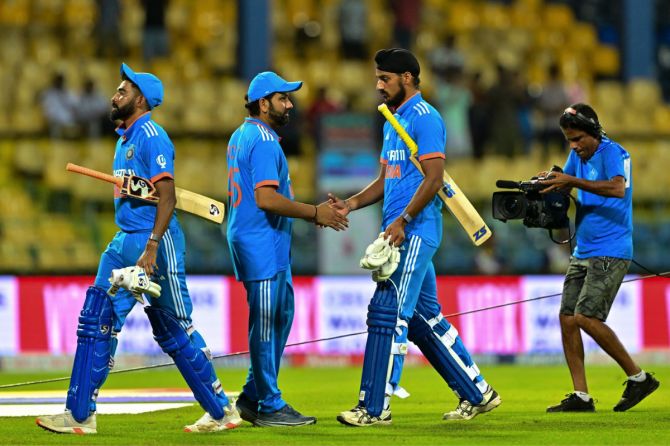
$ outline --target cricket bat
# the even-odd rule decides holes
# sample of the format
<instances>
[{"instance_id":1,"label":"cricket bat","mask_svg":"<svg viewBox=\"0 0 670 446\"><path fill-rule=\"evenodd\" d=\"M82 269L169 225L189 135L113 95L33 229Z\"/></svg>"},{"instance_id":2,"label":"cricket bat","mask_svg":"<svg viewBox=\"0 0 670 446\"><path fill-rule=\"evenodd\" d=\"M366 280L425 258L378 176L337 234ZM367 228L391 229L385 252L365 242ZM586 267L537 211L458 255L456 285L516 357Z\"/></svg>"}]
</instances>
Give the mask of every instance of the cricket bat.
<instances>
[{"instance_id":1,"label":"cricket bat","mask_svg":"<svg viewBox=\"0 0 670 446\"><path fill-rule=\"evenodd\" d=\"M466 232L474 245L478 246L485 242L492 235L491 231L477 211L447 172L443 172L443 186L437 193L439 197L454 216ZM418 150L418 146L412 139L388 108L386 104L381 104L377 108L389 122L404 142L408 147L411 153L410 160L419 171L424 175L420 162L416 157Z\"/></svg>"},{"instance_id":2,"label":"cricket bat","mask_svg":"<svg viewBox=\"0 0 670 446\"><path fill-rule=\"evenodd\" d=\"M122 177L118 177L71 163L67 163L66 170L88 176L114 184L118 187L122 194L137 199L149 202L156 204L159 200L155 187L148 179L133 175L125 175ZM221 224L223 221L225 213L225 207L223 203L208 197L175 186L176 200L176 208L193 214L216 223Z\"/></svg>"}]
</instances>

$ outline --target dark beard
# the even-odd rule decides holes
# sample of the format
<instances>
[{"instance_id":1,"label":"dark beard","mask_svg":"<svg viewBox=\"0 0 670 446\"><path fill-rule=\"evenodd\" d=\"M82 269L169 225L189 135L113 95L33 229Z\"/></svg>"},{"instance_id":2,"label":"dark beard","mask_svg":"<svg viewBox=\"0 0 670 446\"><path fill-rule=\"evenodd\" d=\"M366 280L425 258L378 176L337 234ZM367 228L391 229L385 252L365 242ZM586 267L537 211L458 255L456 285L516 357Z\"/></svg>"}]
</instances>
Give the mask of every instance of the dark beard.
<instances>
[{"instance_id":1,"label":"dark beard","mask_svg":"<svg viewBox=\"0 0 670 446\"><path fill-rule=\"evenodd\" d=\"M135 113L135 107L133 102L131 102L122 107L118 108L111 107L113 108L110 112L110 120L114 121L119 120L124 120L126 119Z\"/></svg>"},{"instance_id":2,"label":"dark beard","mask_svg":"<svg viewBox=\"0 0 670 446\"><path fill-rule=\"evenodd\" d=\"M273 106L271 102L270 104L269 115L269 119L272 127L276 128L284 126L288 123L290 118L287 112L283 114L278 112Z\"/></svg>"},{"instance_id":3,"label":"dark beard","mask_svg":"<svg viewBox=\"0 0 670 446\"><path fill-rule=\"evenodd\" d=\"M397 94L393 96L388 98L385 102L388 106L392 108L396 108L400 106L405 100L406 96L406 91L403 85L400 85L400 89L398 93Z\"/></svg>"}]
</instances>

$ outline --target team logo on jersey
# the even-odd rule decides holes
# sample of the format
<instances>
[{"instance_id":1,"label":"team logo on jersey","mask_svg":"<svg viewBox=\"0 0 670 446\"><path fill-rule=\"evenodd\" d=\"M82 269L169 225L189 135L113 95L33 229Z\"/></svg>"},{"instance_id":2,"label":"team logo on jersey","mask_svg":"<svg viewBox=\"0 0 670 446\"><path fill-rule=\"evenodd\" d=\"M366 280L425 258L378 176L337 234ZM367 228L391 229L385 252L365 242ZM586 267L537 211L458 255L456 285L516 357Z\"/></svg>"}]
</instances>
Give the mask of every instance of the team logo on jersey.
<instances>
[{"instance_id":1,"label":"team logo on jersey","mask_svg":"<svg viewBox=\"0 0 670 446\"><path fill-rule=\"evenodd\" d=\"M135 148L134 144L131 144L129 148L127 150L125 155L127 160L133 159L134 155Z\"/></svg>"},{"instance_id":2,"label":"team logo on jersey","mask_svg":"<svg viewBox=\"0 0 670 446\"><path fill-rule=\"evenodd\" d=\"M156 157L156 161L163 170L166 166L167 162L165 156L162 154L161 154Z\"/></svg>"}]
</instances>

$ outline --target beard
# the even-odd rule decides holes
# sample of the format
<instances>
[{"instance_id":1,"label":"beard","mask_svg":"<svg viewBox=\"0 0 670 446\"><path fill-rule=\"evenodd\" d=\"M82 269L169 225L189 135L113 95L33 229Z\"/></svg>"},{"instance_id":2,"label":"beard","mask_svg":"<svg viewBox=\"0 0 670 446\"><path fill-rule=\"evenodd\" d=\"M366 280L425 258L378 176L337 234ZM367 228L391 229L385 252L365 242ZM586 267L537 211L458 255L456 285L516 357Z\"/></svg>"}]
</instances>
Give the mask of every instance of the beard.
<instances>
[{"instance_id":1,"label":"beard","mask_svg":"<svg viewBox=\"0 0 670 446\"><path fill-rule=\"evenodd\" d=\"M283 113L280 112L275 109L270 101L269 117L272 127L280 127L284 126L288 123L290 119L288 110Z\"/></svg>"},{"instance_id":2,"label":"beard","mask_svg":"<svg viewBox=\"0 0 670 446\"><path fill-rule=\"evenodd\" d=\"M389 96L382 92L381 93L384 99L384 101L388 106L392 108L396 108L402 104L405 100L406 96L406 91L403 85L399 85L399 91L393 96Z\"/></svg>"},{"instance_id":3,"label":"beard","mask_svg":"<svg viewBox=\"0 0 670 446\"><path fill-rule=\"evenodd\" d=\"M130 102L124 106L120 107L116 107L112 106L112 110L110 112L109 116L112 121L120 120L124 120L134 114L136 109L133 102Z\"/></svg>"}]
</instances>

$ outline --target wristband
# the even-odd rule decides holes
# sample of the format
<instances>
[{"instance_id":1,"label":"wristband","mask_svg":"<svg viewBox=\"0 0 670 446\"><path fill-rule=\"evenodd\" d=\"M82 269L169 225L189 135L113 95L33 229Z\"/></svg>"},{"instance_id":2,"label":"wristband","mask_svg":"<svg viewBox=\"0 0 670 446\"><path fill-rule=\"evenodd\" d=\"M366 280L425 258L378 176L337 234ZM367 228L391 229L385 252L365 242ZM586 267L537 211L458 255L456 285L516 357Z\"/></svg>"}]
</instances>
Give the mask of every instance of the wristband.
<instances>
[{"instance_id":1,"label":"wristband","mask_svg":"<svg viewBox=\"0 0 670 446\"><path fill-rule=\"evenodd\" d=\"M405 213L402 217L402 218L408 225L413 219L413 218L409 213Z\"/></svg>"},{"instance_id":2,"label":"wristband","mask_svg":"<svg viewBox=\"0 0 670 446\"><path fill-rule=\"evenodd\" d=\"M153 241L157 243L160 243L161 237L156 236L154 233L151 233L149 239L151 241Z\"/></svg>"},{"instance_id":3,"label":"wristband","mask_svg":"<svg viewBox=\"0 0 670 446\"><path fill-rule=\"evenodd\" d=\"M318 208L315 204L314 207L315 209L315 213L313 219L316 223L318 212Z\"/></svg>"},{"instance_id":4,"label":"wristband","mask_svg":"<svg viewBox=\"0 0 670 446\"><path fill-rule=\"evenodd\" d=\"M352 213L353 209L350 205L348 201L349 200L344 200L344 204L346 208L347 208L350 213L351 211Z\"/></svg>"}]
</instances>

